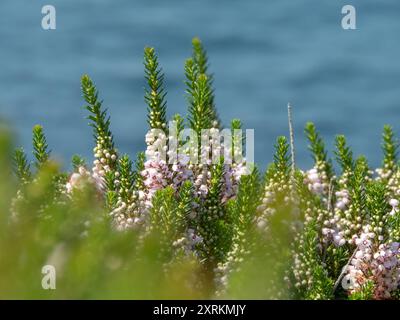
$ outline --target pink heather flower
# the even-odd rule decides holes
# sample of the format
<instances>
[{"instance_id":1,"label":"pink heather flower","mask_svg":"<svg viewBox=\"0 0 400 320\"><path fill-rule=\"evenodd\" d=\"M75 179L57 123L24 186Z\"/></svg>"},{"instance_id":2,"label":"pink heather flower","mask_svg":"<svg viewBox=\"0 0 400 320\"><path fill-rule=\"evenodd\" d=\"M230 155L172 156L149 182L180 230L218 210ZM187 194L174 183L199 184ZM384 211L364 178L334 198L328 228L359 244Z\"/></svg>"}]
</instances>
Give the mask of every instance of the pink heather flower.
<instances>
[{"instance_id":1,"label":"pink heather flower","mask_svg":"<svg viewBox=\"0 0 400 320\"><path fill-rule=\"evenodd\" d=\"M321 195L325 192L327 185L323 182L323 178L316 167L315 167L305 172L305 175L304 182L308 187L309 190L313 193L317 195Z\"/></svg>"},{"instance_id":2,"label":"pink heather flower","mask_svg":"<svg viewBox=\"0 0 400 320\"><path fill-rule=\"evenodd\" d=\"M360 236L355 236L355 242L358 246L357 251L348 269L347 278L350 282L349 292L353 293L361 289L363 285L370 281L374 284L374 290L373 294L375 299L386 299L391 297L391 293L396 290L400 284L400 244L396 242L377 245L373 240L375 235L366 227Z\"/></svg>"},{"instance_id":3,"label":"pink heather flower","mask_svg":"<svg viewBox=\"0 0 400 320\"><path fill-rule=\"evenodd\" d=\"M389 204L393 207L398 207L399 205L399 201L396 199L391 199L389 202Z\"/></svg>"},{"instance_id":4,"label":"pink heather flower","mask_svg":"<svg viewBox=\"0 0 400 320\"><path fill-rule=\"evenodd\" d=\"M103 190L103 179L96 174L95 172L91 174L84 167L79 167L77 172L73 173L70 177L69 180L66 185L66 189L67 193L71 193L74 189L79 189L83 188L86 184L93 184L96 188L98 191L102 192Z\"/></svg>"}]
</instances>

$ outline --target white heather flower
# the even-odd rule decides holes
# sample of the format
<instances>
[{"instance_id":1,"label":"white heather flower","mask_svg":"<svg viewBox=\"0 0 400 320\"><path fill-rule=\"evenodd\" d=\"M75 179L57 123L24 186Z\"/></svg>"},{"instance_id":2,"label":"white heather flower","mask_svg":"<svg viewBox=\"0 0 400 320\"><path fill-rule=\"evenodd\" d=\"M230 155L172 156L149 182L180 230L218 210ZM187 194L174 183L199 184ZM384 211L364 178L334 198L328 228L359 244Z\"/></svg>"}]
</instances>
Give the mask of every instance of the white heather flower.
<instances>
[{"instance_id":1,"label":"white heather flower","mask_svg":"<svg viewBox=\"0 0 400 320\"><path fill-rule=\"evenodd\" d=\"M308 187L309 190L313 193L317 195L324 195L326 194L328 185L326 181L326 175L323 169L324 165L320 163L321 164L316 164L315 167L305 172L305 175L304 182Z\"/></svg>"},{"instance_id":2,"label":"white heather flower","mask_svg":"<svg viewBox=\"0 0 400 320\"><path fill-rule=\"evenodd\" d=\"M343 201L339 201L336 203L336 207L341 210L344 210L346 207L345 203Z\"/></svg>"},{"instance_id":3,"label":"white heather flower","mask_svg":"<svg viewBox=\"0 0 400 320\"><path fill-rule=\"evenodd\" d=\"M396 199L392 199L389 201L389 205L393 208L392 209L389 214L390 216L394 216L395 214L399 212L399 207L398 209L399 203L400 202Z\"/></svg>"},{"instance_id":4,"label":"white heather flower","mask_svg":"<svg viewBox=\"0 0 400 320\"><path fill-rule=\"evenodd\" d=\"M389 202L389 204L393 207L398 207L399 203L400 202L396 199L391 199Z\"/></svg>"},{"instance_id":5,"label":"white heather flower","mask_svg":"<svg viewBox=\"0 0 400 320\"><path fill-rule=\"evenodd\" d=\"M374 288L373 294L375 299L386 299L391 297L391 292L396 291L400 283L400 259L399 243L396 242L388 244L374 244L372 241L374 234L370 232L368 227L365 227L363 232L355 241L358 245L357 251L348 269L348 276L353 286L347 290L354 292L358 290L368 281L372 281Z\"/></svg>"},{"instance_id":6,"label":"white heather flower","mask_svg":"<svg viewBox=\"0 0 400 320\"><path fill-rule=\"evenodd\" d=\"M98 178L95 174L91 174L82 166L78 168L78 172L73 173L70 177L66 185L66 189L67 193L71 193L74 189L79 189L83 188L86 184L93 184L96 188L98 191L102 191L103 183Z\"/></svg>"}]
</instances>

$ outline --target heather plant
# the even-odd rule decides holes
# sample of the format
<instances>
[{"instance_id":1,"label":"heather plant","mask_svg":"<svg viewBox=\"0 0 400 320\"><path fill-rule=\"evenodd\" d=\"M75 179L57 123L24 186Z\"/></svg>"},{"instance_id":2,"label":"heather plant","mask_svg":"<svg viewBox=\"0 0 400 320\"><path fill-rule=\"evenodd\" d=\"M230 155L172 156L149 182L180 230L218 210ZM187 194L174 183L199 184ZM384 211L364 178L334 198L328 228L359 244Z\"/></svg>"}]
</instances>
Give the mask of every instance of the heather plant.
<instances>
[{"instance_id":1,"label":"heather plant","mask_svg":"<svg viewBox=\"0 0 400 320\"><path fill-rule=\"evenodd\" d=\"M81 80L82 92L94 138L93 163L89 164L78 155L72 157L70 172L66 172L52 158L43 127L33 127L32 160L21 147L12 152L13 142L5 124L0 126L0 298L86 299L90 298L161 299L181 298L198 299L226 298L289 299L397 299L400 295L400 170L397 157L398 143L392 127L384 126L382 141L383 158L382 167L372 171L365 156L355 157L345 137L339 134L335 139L334 160L330 158L323 139L313 123L306 123L305 131L313 161L312 169L302 170L296 166L294 133L292 127L292 110L289 105L289 138L282 136L277 138L271 163L263 173L243 156L246 141L241 132L243 124L236 118L225 129L217 111L215 93L206 52L200 39L194 38L192 56L186 60L184 67L188 113L168 118L166 89L162 70L155 49L144 49L145 99L149 132L143 133L147 148L133 158L117 149L111 130L111 118L93 81L85 74ZM42 267L52 265L56 271L56 290L45 290L42 286ZM231 132L232 139L222 146L220 132ZM205 146L198 141L214 142Z\"/></svg>"}]
</instances>

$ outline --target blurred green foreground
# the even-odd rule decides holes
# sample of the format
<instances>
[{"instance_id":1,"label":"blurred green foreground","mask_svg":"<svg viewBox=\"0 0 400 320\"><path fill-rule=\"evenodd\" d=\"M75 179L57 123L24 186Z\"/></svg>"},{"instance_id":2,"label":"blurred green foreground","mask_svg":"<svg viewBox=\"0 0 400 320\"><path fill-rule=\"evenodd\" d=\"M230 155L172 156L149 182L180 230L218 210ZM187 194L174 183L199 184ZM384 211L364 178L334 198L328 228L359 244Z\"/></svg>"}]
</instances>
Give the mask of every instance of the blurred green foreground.
<instances>
[{"instance_id":1,"label":"blurred green foreground","mask_svg":"<svg viewBox=\"0 0 400 320\"><path fill-rule=\"evenodd\" d=\"M54 203L54 182L65 178L56 163L50 162L38 170L33 182L26 185L23 200L18 199L18 182L13 173L13 141L8 129L2 125L0 134L0 299L208 299L214 297L214 285L208 270L196 259L185 257L171 259L160 236L155 233L141 240L133 231L117 232L112 229L107 213L93 188L87 188L73 195L72 201ZM273 294L265 285L277 269L265 266L277 266L280 261L270 261L265 254L263 258L253 259L251 263L243 262L241 272L232 278L230 292L223 298L269 298ZM47 275L42 273L42 268L47 265L54 266L56 271L56 289L43 289L42 280ZM14 202L18 202L18 214L13 213Z\"/></svg>"}]
</instances>

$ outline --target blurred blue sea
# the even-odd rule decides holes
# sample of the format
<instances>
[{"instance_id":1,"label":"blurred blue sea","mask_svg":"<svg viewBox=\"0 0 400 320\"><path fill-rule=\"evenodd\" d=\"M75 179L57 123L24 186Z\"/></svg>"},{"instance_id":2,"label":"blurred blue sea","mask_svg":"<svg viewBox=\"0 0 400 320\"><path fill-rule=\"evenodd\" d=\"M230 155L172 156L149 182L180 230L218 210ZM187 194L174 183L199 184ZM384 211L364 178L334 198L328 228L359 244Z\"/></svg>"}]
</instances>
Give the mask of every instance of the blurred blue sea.
<instances>
[{"instance_id":1,"label":"blurred blue sea","mask_svg":"<svg viewBox=\"0 0 400 320\"><path fill-rule=\"evenodd\" d=\"M54 154L67 165L72 155L78 153L90 159L93 146L91 130L87 125L86 114L80 91L80 76L86 72L94 79L111 115L113 132L120 151L133 155L144 148L144 135L146 131L146 108L143 98L144 86L142 56L144 45L155 46L166 77L167 94L169 115L185 112L183 62L191 53L191 37L198 36L202 39L209 53L211 69L215 76L216 101L222 120L227 125L232 118L241 118L245 127L255 129L256 161L263 167L272 159L273 145L277 135L287 135L287 101L293 104L298 164L303 167L310 166L311 162L303 132L306 121L313 120L331 148L335 134L344 133L357 154L365 154L376 167L380 162L380 137L383 124L391 124L399 134L400 80L400 0L375 1L371 0L267 0L252 1L224 0L183 1L79 0L0 0L0 114L13 124L19 143L30 153L31 128L38 123L44 125L49 144ZM44 31L41 27L41 7L46 4L53 4L57 10L57 31ZM346 31L341 28L341 7L346 4L353 4L357 10L357 31Z\"/></svg>"}]
</instances>

